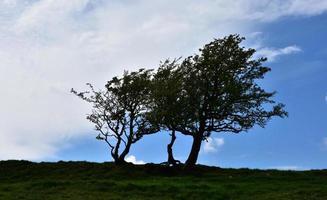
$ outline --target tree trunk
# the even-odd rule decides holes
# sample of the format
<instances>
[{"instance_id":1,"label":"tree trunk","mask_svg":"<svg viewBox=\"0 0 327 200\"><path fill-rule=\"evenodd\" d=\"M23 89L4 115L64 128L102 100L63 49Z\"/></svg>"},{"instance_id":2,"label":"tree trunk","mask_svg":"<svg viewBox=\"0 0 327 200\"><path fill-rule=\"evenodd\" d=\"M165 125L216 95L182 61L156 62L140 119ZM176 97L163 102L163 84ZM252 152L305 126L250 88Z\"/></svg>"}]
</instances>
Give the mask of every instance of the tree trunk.
<instances>
[{"instance_id":1,"label":"tree trunk","mask_svg":"<svg viewBox=\"0 0 327 200\"><path fill-rule=\"evenodd\" d=\"M116 165L125 165L127 162L123 159L120 157L116 159L114 160L116 161L114 161Z\"/></svg>"},{"instance_id":2,"label":"tree trunk","mask_svg":"<svg viewBox=\"0 0 327 200\"><path fill-rule=\"evenodd\" d=\"M126 161L123 159L118 155L118 151L112 151L111 154L115 164L118 165L122 165L126 164Z\"/></svg>"},{"instance_id":3,"label":"tree trunk","mask_svg":"<svg viewBox=\"0 0 327 200\"><path fill-rule=\"evenodd\" d=\"M187 160L186 160L185 164L185 168L189 169L194 167L197 161L199 152L201 147L202 141L202 134L197 134L193 136L193 142L191 150Z\"/></svg>"},{"instance_id":4,"label":"tree trunk","mask_svg":"<svg viewBox=\"0 0 327 200\"><path fill-rule=\"evenodd\" d=\"M171 137L171 142L167 145L168 159L168 165L171 166L171 165L174 166L175 166L175 165L180 163L179 161L174 159L173 154L173 150L172 148L176 139L175 130L172 130Z\"/></svg>"},{"instance_id":5,"label":"tree trunk","mask_svg":"<svg viewBox=\"0 0 327 200\"><path fill-rule=\"evenodd\" d=\"M130 151L131 143L129 140L125 148L119 157L119 159L125 162L126 164L125 158L129 152Z\"/></svg>"},{"instance_id":6,"label":"tree trunk","mask_svg":"<svg viewBox=\"0 0 327 200\"><path fill-rule=\"evenodd\" d=\"M131 117L130 122L129 135L127 139L127 143L125 147L125 148L121 154L120 153L119 159L124 161L124 163L126 163L125 158L129 152L132 144L133 142L133 133L134 135L133 128L134 126L133 125L134 117Z\"/></svg>"}]
</instances>

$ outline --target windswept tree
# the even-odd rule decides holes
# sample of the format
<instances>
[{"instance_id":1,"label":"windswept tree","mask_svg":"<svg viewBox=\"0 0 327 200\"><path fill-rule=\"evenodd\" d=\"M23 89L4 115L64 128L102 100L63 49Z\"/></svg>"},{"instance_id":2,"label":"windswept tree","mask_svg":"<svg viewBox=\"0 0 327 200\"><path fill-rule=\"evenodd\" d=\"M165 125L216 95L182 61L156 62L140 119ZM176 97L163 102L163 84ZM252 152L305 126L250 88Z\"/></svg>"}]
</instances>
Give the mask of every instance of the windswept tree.
<instances>
[{"instance_id":1,"label":"windswept tree","mask_svg":"<svg viewBox=\"0 0 327 200\"><path fill-rule=\"evenodd\" d=\"M155 124L151 124L148 119L150 98L150 89L152 73L152 70L139 69L139 71L130 73L126 72L124 74L121 78L117 77L113 77L105 86L105 90L95 90L91 84L86 84L90 87L90 91L82 92L76 92L73 88L71 93L73 93L82 99L92 104L92 113L87 115L87 119L95 125L95 129L99 132L97 139L105 141L109 147L111 155L116 164L124 164L126 155L130 152L131 145L141 139L144 135L151 134L159 131L159 129Z\"/></svg>"},{"instance_id":2,"label":"windswept tree","mask_svg":"<svg viewBox=\"0 0 327 200\"><path fill-rule=\"evenodd\" d=\"M171 140L167 146L168 160L168 164L173 166L180 163L180 161L174 159L173 152L173 146L176 139L176 127L182 123L183 119L182 110L185 109L181 106L182 102L181 96L183 79L182 74L178 72L178 60L167 60L161 63L157 71L154 76L152 83L151 102L152 100L151 109L151 122L158 125L162 129L170 132Z\"/></svg>"},{"instance_id":3,"label":"windswept tree","mask_svg":"<svg viewBox=\"0 0 327 200\"><path fill-rule=\"evenodd\" d=\"M182 99L181 104L176 103L176 111L180 113L184 119L173 128L185 135L189 135L193 137L193 141L190 153L186 161L186 167L192 167L196 164L202 141L209 137L213 133L227 132L238 133L248 130L256 125L264 127L269 119L275 116L282 117L287 116L287 112L283 111L284 105L276 102L272 99L276 92L267 92L257 84L257 79L263 79L265 74L271 69L262 65L266 58L254 59L255 50L245 48L240 46L244 39L238 35L231 35L221 39L217 39L207 44L200 50L200 54L188 57L179 65L178 73L181 73L183 82L181 92L177 94L177 97L173 98L173 103L177 99ZM173 121L176 116L174 113L169 121ZM177 110L181 107L186 109L181 110Z\"/></svg>"}]
</instances>

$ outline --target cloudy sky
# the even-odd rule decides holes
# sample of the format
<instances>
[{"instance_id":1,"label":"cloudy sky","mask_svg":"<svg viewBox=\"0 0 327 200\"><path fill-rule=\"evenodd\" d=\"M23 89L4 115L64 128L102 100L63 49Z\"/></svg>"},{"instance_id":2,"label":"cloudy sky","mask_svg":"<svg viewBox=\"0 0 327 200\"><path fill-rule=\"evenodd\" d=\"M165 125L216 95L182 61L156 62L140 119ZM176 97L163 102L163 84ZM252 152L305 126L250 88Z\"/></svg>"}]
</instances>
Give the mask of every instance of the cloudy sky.
<instances>
[{"instance_id":1,"label":"cloudy sky","mask_svg":"<svg viewBox=\"0 0 327 200\"><path fill-rule=\"evenodd\" d=\"M213 134L203 146L200 155L199 163L227 167L236 167L298 169L327 168L327 16L327 0L201 0L156 0L0 0L0 89L1 93L0 108L0 160L15 159L24 159L36 161L85 160L101 162L111 160L105 144L95 140L96 133L85 118L85 114L90 111L90 107L69 93L71 87L83 90L86 82L91 82L100 89L110 77L121 74L124 69L132 70L141 67L156 68L160 60L191 55L205 43L228 34L237 33L248 38L244 45L258 49L257 55L269 57L268 64L273 70L261 84L268 90L278 90L277 99L286 104L290 117L284 120L278 119L272 120L265 129L255 128L249 132L236 135L223 133ZM129 161L138 163L151 162L161 162L166 159L165 146L170 138L163 132L154 136L149 136L134 146L128 158ZM175 151L177 159L185 160L190 147L190 138L178 135Z\"/></svg>"}]
</instances>

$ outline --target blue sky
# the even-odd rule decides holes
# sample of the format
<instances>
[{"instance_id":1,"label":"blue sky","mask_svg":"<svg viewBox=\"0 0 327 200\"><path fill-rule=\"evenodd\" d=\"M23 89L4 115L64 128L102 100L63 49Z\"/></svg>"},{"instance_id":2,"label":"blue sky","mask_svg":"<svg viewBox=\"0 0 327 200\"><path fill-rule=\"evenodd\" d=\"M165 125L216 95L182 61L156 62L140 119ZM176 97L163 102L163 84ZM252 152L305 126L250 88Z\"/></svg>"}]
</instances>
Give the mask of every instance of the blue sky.
<instances>
[{"instance_id":1,"label":"blue sky","mask_svg":"<svg viewBox=\"0 0 327 200\"><path fill-rule=\"evenodd\" d=\"M256 127L248 132L236 135L225 133L213 134L209 141L204 143L199 158L199 163L224 167L235 167L297 169L327 168L327 46L327 0L297 1L252 1L238 0L232 3L224 1L180 1L171 9L171 1L113 1L82 0L62 1L40 0L36 1L7 0L0 3L0 71L1 89L5 98L0 100L1 115L0 122L0 159L26 159L36 161L83 160L102 162L111 159L105 144L95 139L96 134L84 116L91 108L68 93L70 88L83 89L86 82L91 82L100 88L112 76L121 74L124 69L132 70L141 67L156 67L161 59L192 55L202 45L214 38L233 33L239 33L247 37L246 46L256 48L259 55L267 56L269 61L265 64L273 69L261 83L268 91L277 90L276 99L284 103L289 114L287 119L272 119L265 129ZM162 132L152 136L148 136L133 146L128 159L135 162L161 162L166 160L166 145L169 141L168 133ZM179 134L174 149L176 158L186 160L192 139Z\"/></svg>"}]
</instances>

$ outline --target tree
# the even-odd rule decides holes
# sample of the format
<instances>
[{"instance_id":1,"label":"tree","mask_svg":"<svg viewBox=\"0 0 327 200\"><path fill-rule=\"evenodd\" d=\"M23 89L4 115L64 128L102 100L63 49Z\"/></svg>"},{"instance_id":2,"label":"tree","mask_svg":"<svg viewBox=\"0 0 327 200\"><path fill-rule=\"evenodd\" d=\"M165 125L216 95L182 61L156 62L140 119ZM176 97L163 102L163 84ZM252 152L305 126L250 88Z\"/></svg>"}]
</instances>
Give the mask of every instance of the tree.
<instances>
[{"instance_id":1,"label":"tree","mask_svg":"<svg viewBox=\"0 0 327 200\"><path fill-rule=\"evenodd\" d=\"M174 159L173 152L173 146L176 139L176 126L182 123L183 118L182 111L180 95L182 90L182 75L177 71L178 63L177 65L178 60L167 60L161 63L157 71L154 76L152 83L151 102L152 100L151 109L151 122L161 127L162 129L170 131L171 140L167 147L168 159L167 164L174 166L181 161Z\"/></svg>"},{"instance_id":2,"label":"tree","mask_svg":"<svg viewBox=\"0 0 327 200\"><path fill-rule=\"evenodd\" d=\"M144 135L151 134L159 131L158 127L150 123L148 119L149 110L150 90L152 70L139 69L139 71L130 73L125 72L122 78L114 77L105 85L105 90L96 91L90 83L86 84L90 87L90 91L82 92L79 93L72 89L72 93L93 105L92 113L87 115L87 119L95 125L95 129L99 132L97 139L105 141L109 147L111 155L116 164L124 164L126 156L129 152L132 144L140 140Z\"/></svg>"},{"instance_id":3,"label":"tree","mask_svg":"<svg viewBox=\"0 0 327 200\"><path fill-rule=\"evenodd\" d=\"M256 80L263 79L265 74L271 69L262 65L266 58L253 59L255 50L239 46L244 39L238 35L231 35L221 39L217 39L207 44L200 50L200 54L188 57L180 64L177 71L181 73L183 82L181 91L175 99L181 98L180 105L176 105L176 108L181 107L186 108L178 111L183 117L182 123L175 125L174 130L178 131L185 135L189 135L193 137L193 141L190 153L185 164L187 168L191 168L196 164L202 141L209 137L212 133L227 132L238 133L248 130L256 125L264 127L269 119L275 116L282 117L287 116L287 112L283 110L284 104L276 103L272 98L276 92L267 92L256 83ZM171 120L175 119L172 116Z\"/></svg>"}]
</instances>

